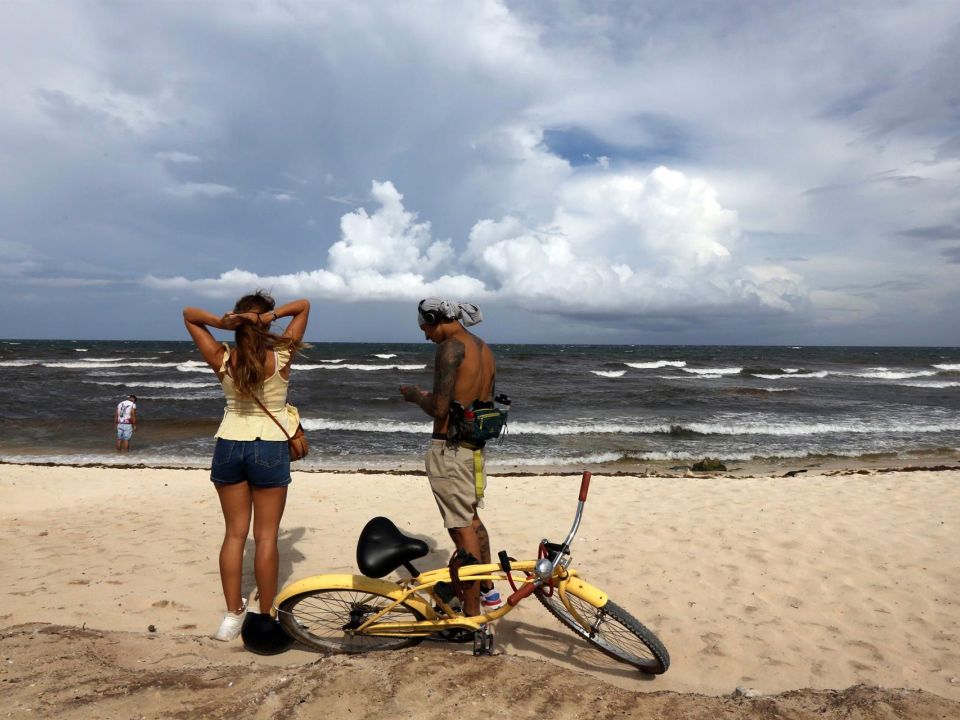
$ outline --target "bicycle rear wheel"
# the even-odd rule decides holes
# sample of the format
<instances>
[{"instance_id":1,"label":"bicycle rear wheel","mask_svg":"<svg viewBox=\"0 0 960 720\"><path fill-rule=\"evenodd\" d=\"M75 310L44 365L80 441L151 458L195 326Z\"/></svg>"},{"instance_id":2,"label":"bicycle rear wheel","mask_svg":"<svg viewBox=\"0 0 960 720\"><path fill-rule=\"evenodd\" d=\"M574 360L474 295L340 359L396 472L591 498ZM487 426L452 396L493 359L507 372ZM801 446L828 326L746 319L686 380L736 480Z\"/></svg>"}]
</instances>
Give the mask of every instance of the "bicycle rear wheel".
<instances>
[{"instance_id":1,"label":"bicycle rear wheel","mask_svg":"<svg viewBox=\"0 0 960 720\"><path fill-rule=\"evenodd\" d=\"M359 634L351 632L385 608L394 606L377 621L388 622L408 622L425 620L419 611L404 603L395 604L394 599L376 592L353 589L331 588L312 590L287 598L278 609L279 621L286 631L297 641L312 648L333 653L358 653L381 650L394 650L418 644L423 640L423 636L382 636Z\"/></svg>"},{"instance_id":2,"label":"bicycle rear wheel","mask_svg":"<svg viewBox=\"0 0 960 720\"><path fill-rule=\"evenodd\" d=\"M603 608L597 608L568 591L567 597L574 611L589 625L589 629L583 627L562 602L558 590L554 589L552 595L548 596L541 590L536 591L537 598L551 614L575 633L589 642L608 656L633 666L642 672L652 674L662 674L669 668L670 660L667 650L656 636L629 613L609 599Z\"/></svg>"}]
</instances>

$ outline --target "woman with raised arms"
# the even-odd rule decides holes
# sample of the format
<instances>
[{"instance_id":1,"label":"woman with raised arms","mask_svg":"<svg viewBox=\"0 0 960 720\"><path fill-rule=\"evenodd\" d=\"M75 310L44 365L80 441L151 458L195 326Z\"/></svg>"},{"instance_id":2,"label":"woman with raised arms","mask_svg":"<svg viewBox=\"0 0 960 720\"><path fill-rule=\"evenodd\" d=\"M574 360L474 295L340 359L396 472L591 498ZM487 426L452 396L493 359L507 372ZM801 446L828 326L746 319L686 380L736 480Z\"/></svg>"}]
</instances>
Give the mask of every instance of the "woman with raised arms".
<instances>
[{"instance_id":1,"label":"woman with raised arms","mask_svg":"<svg viewBox=\"0 0 960 720\"><path fill-rule=\"evenodd\" d=\"M278 532L291 479L288 439L276 422L283 423L288 435L293 436L300 422L297 410L286 402L292 358L302 346L310 309L309 300L299 299L275 308L274 298L261 291L239 298L232 311L220 316L192 306L183 310L184 324L204 359L222 383L226 404L212 460L211 479L219 497L225 524L225 533L219 556L219 568L227 611L214 637L227 642L239 635L248 606L241 589L243 553L252 518L255 547L254 569L261 613L268 617L278 584ZM208 328L235 331L235 347L216 341ZM281 335L272 331L272 324L284 317L292 318ZM277 421L263 411L254 398L258 399Z\"/></svg>"}]
</instances>

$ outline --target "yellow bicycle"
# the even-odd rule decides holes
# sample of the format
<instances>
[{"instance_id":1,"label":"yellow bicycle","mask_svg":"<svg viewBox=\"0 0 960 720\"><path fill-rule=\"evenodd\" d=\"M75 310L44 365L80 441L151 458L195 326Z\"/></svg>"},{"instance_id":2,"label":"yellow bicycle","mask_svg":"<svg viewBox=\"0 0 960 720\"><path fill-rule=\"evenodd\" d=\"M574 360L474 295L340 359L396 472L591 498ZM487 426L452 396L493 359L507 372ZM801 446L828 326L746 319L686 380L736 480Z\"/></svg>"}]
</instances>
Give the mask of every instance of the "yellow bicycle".
<instances>
[{"instance_id":1,"label":"yellow bicycle","mask_svg":"<svg viewBox=\"0 0 960 720\"><path fill-rule=\"evenodd\" d=\"M390 520L380 517L369 522L358 539L357 558L362 575L332 574L314 576L294 582L283 589L274 601L273 613L287 633L302 644L325 652L352 653L411 647L432 635L473 638L475 654L488 654L493 641L488 624L505 616L524 598L532 594L564 625L606 654L649 674L665 673L670 663L668 652L656 636L629 613L610 600L605 592L585 581L571 565L570 546L579 528L588 492L591 474L583 473L575 519L566 540L558 544L542 540L537 560L514 561L501 551L499 564L477 564L442 568L420 573L411 562L428 554L430 548L424 541L404 535ZM464 616L454 604L454 591L459 583L474 581L508 582L514 591L502 607L477 616ZM403 566L412 576L395 582L380 579Z\"/></svg>"}]
</instances>

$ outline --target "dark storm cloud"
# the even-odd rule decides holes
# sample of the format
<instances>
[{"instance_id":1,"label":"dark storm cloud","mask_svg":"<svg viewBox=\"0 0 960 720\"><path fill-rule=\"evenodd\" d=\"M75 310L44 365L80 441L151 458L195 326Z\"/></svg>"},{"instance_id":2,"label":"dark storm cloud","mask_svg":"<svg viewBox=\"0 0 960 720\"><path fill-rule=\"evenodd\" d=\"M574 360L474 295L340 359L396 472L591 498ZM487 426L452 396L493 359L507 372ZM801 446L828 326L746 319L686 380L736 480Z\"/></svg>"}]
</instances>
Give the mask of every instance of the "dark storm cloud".
<instances>
[{"instance_id":1,"label":"dark storm cloud","mask_svg":"<svg viewBox=\"0 0 960 720\"><path fill-rule=\"evenodd\" d=\"M654 326L625 323L625 307L644 310L663 338L688 338L708 327L712 338L742 338L753 326L776 338L795 332L856 340L898 321L901 292L914 292L919 306L957 311L955 281L941 262L957 263L955 248L932 254L907 240L956 241L955 205L960 8L947 3L873 2L783 4L638 2L477 2L466 7L289 1L282 3L0 3L0 273L4 305L14 320L4 334L99 334L106 317L119 335L179 333L169 308L199 295L225 297L241 283L270 280L281 291L318 292L317 299L361 319L373 338L392 329L368 303L400 302L432 283L450 282L525 309L517 319L532 328L550 303L560 303L583 339L627 326L640 335ZM901 320L905 334L943 327L933 311ZM903 266L920 278L912 288L883 284ZM375 194L388 182L400 199L386 211ZM339 282L352 292L329 301ZM343 333L362 326L333 323Z\"/></svg>"}]
</instances>

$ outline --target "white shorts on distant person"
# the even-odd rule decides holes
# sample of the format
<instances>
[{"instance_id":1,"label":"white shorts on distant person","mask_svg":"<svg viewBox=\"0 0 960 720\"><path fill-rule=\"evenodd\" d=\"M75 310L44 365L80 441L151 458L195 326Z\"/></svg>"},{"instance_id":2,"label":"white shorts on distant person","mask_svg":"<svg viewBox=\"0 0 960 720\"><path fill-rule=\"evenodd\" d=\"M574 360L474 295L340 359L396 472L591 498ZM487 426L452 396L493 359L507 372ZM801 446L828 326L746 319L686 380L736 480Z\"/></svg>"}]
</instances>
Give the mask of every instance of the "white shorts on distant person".
<instances>
[{"instance_id":1,"label":"white shorts on distant person","mask_svg":"<svg viewBox=\"0 0 960 720\"><path fill-rule=\"evenodd\" d=\"M131 440L133 433L133 425L128 423L117 423L117 440Z\"/></svg>"}]
</instances>

